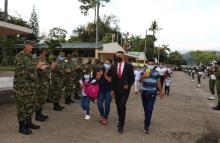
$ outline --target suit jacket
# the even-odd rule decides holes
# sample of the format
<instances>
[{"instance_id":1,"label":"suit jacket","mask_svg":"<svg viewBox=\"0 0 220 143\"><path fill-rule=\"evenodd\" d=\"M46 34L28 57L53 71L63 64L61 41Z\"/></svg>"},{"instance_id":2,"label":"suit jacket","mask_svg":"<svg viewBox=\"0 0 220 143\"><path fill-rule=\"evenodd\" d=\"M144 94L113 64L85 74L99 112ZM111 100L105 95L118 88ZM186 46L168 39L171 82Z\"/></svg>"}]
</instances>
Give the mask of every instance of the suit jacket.
<instances>
[{"instance_id":1,"label":"suit jacket","mask_svg":"<svg viewBox=\"0 0 220 143\"><path fill-rule=\"evenodd\" d=\"M127 63L125 63L124 66L124 68L122 72L122 76L120 79L118 76L118 64L114 65L111 70L112 73L111 74L112 79L111 86L112 90L116 93L114 94L129 94L130 92L130 90L135 80L134 75L134 73L133 66ZM128 85L129 87L129 89L128 90L124 90L124 85Z\"/></svg>"}]
</instances>

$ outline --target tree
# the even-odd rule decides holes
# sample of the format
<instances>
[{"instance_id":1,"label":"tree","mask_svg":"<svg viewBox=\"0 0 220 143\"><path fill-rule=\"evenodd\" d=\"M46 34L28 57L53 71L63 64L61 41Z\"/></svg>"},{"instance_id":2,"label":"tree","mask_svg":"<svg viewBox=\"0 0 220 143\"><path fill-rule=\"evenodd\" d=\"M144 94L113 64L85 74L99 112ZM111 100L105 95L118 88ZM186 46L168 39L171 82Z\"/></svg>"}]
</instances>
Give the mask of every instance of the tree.
<instances>
[{"instance_id":1,"label":"tree","mask_svg":"<svg viewBox=\"0 0 220 143\"><path fill-rule=\"evenodd\" d=\"M35 6L33 6L33 11L32 9L31 17L29 21L30 25L30 27L33 31L33 35L32 33L31 39L37 41L39 37L39 27L38 16L35 9Z\"/></svg>"},{"instance_id":2,"label":"tree","mask_svg":"<svg viewBox=\"0 0 220 143\"><path fill-rule=\"evenodd\" d=\"M67 31L63 29L58 27L55 27L50 30L48 35L49 39L55 40L61 42L66 42L66 38L65 40L67 33Z\"/></svg>"},{"instance_id":3,"label":"tree","mask_svg":"<svg viewBox=\"0 0 220 143\"><path fill-rule=\"evenodd\" d=\"M211 61L216 59L217 57L216 52L212 51L202 51L196 50L198 51L192 51L192 55L196 62L198 64L202 63L203 64L207 64Z\"/></svg>"},{"instance_id":4,"label":"tree","mask_svg":"<svg viewBox=\"0 0 220 143\"><path fill-rule=\"evenodd\" d=\"M173 52L171 52L169 58L168 59L168 63L174 65L178 66L182 65L186 65L186 61L184 60L182 55L177 51Z\"/></svg>"},{"instance_id":5,"label":"tree","mask_svg":"<svg viewBox=\"0 0 220 143\"><path fill-rule=\"evenodd\" d=\"M153 32L153 36L156 36L156 32L160 30L162 30L162 28L160 28L157 21L153 21L150 28L148 29Z\"/></svg>"}]
</instances>

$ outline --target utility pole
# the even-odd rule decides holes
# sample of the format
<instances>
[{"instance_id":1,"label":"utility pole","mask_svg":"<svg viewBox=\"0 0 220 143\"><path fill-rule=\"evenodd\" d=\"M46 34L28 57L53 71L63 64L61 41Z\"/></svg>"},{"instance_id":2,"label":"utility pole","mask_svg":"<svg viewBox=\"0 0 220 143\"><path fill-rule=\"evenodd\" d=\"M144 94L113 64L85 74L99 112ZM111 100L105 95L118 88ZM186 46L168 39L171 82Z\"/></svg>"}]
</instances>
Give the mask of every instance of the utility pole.
<instances>
[{"instance_id":1,"label":"utility pole","mask_svg":"<svg viewBox=\"0 0 220 143\"><path fill-rule=\"evenodd\" d=\"M159 44L158 51L158 66L160 63L160 46Z\"/></svg>"},{"instance_id":2,"label":"utility pole","mask_svg":"<svg viewBox=\"0 0 220 143\"><path fill-rule=\"evenodd\" d=\"M100 4L100 0L97 0L96 3L96 50L98 48L99 34L99 10Z\"/></svg>"},{"instance_id":3,"label":"utility pole","mask_svg":"<svg viewBox=\"0 0 220 143\"><path fill-rule=\"evenodd\" d=\"M147 31L146 29L145 42L144 54L145 54L144 64L146 64L146 58L147 46Z\"/></svg>"},{"instance_id":4,"label":"utility pole","mask_svg":"<svg viewBox=\"0 0 220 143\"><path fill-rule=\"evenodd\" d=\"M8 0L5 0L4 11L4 22L7 22L8 12Z\"/></svg>"}]
</instances>

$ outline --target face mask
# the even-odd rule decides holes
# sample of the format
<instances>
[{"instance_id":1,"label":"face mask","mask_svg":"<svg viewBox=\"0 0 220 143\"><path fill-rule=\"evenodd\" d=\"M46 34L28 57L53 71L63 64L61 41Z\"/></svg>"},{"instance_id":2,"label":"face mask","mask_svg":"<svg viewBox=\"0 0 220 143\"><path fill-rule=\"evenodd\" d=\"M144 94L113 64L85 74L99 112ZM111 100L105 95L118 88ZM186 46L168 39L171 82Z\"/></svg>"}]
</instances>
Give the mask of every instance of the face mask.
<instances>
[{"instance_id":1,"label":"face mask","mask_svg":"<svg viewBox=\"0 0 220 143\"><path fill-rule=\"evenodd\" d=\"M85 76L84 74L84 79L87 80L89 80L90 76L91 75L87 74Z\"/></svg>"},{"instance_id":2,"label":"face mask","mask_svg":"<svg viewBox=\"0 0 220 143\"><path fill-rule=\"evenodd\" d=\"M60 61L64 61L65 58L63 56L59 56L58 58Z\"/></svg>"},{"instance_id":3,"label":"face mask","mask_svg":"<svg viewBox=\"0 0 220 143\"><path fill-rule=\"evenodd\" d=\"M107 64L104 64L105 69L110 69L111 65Z\"/></svg>"},{"instance_id":4,"label":"face mask","mask_svg":"<svg viewBox=\"0 0 220 143\"><path fill-rule=\"evenodd\" d=\"M153 65L148 65L148 69L150 70L152 70L156 67Z\"/></svg>"}]
</instances>

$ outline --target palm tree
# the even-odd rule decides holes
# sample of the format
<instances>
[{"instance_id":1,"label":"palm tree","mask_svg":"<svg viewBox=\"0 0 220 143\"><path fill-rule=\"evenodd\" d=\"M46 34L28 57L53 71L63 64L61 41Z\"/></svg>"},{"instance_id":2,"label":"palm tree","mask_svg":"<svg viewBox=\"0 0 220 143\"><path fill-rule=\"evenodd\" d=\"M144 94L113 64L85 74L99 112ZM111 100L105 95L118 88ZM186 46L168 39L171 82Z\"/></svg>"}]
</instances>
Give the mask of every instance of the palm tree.
<instances>
[{"instance_id":1,"label":"palm tree","mask_svg":"<svg viewBox=\"0 0 220 143\"><path fill-rule=\"evenodd\" d=\"M162 30L162 28L160 28L157 21L152 21L151 27L148 29L153 32L153 36L155 36L157 31Z\"/></svg>"}]
</instances>

